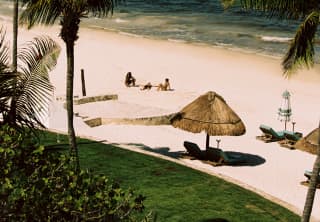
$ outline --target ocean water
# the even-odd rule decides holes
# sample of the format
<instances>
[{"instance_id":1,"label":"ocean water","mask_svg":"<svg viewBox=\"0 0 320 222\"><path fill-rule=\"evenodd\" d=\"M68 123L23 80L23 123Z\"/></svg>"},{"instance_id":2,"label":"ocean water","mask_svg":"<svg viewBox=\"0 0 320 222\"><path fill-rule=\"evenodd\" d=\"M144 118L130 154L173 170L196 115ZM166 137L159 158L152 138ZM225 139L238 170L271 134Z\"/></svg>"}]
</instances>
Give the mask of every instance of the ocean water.
<instances>
[{"instance_id":1,"label":"ocean water","mask_svg":"<svg viewBox=\"0 0 320 222\"><path fill-rule=\"evenodd\" d=\"M91 28L95 28L115 32L126 35L180 42L184 42L190 44L199 44L211 47L219 47L278 57L283 57L287 51L291 40L294 36L296 30L300 22L294 21L281 21L275 18L271 19L264 15L253 12L244 11L238 4L226 10L224 10L219 0L147 0L143 1L139 0L127 0L126 3L119 4L115 9L113 15L106 18L91 18L83 19L81 25ZM0 0L0 20L11 21L12 9L12 2L3 0ZM316 51L320 52L320 48L316 47Z\"/></svg>"}]
</instances>

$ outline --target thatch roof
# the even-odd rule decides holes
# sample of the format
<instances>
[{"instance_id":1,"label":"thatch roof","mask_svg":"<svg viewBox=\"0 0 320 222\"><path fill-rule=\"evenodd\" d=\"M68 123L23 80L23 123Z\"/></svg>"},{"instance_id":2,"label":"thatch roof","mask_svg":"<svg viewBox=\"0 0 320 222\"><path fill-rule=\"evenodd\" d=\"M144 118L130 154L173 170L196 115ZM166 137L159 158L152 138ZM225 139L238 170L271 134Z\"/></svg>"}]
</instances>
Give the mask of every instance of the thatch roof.
<instances>
[{"instance_id":1,"label":"thatch roof","mask_svg":"<svg viewBox=\"0 0 320 222\"><path fill-rule=\"evenodd\" d=\"M313 154L317 154L318 142L319 133L319 129L317 128L316 128L306 136L298 141L297 142L294 147L297 149L305 151Z\"/></svg>"},{"instance_id":2,"label":"thatch roof","mask_svg":"<svg viewBox=\"0 0 320 222\"><path fill-rule=\"evenodd\" d=\"M199 97L191 103L183 108L171 121L173 126L177 127L190 132L197 133L204 131L211 135L226 135L235 136L242 135L246 132L245 127L242 121L236 113L230 108L222 97L216 93L211 91Z\"/></svg>"}]
</instances>

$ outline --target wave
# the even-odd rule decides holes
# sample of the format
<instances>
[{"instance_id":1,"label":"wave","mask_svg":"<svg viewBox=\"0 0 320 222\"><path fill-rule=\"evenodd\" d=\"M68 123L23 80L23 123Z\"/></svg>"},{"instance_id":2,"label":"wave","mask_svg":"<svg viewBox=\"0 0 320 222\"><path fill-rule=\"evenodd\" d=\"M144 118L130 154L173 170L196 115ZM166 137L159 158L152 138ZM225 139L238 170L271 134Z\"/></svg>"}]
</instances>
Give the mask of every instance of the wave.
<instances>
[{"instance_id":1,"label":"wave","mask_svg":"<svg viewBox=\"0 0 320 222\"><path fill-rule=\"evenodd\" d=\"M254 38L255 36L248 33L237 33L237 36L241 38L241 37Z\"/></svg>"},{"instance_id":2,"label":"wave","mask_svg":"<svg viewBox=\"0 0 320 222\"><path fill-rule=\"evenodd\" d=\"M131 33L120 31L118 31L119 34L131 37L139 38L143 38L146 36Z\"/></svg>"},{"instance_id":3,"label":"wave","mask_svg":"<svg viewBox=\"0 0 320 222\"><path fill-rule=\"evenodd\" d=\"M126 23L130 21L128 21L120 18L116 18L113 20L117 23Z\"/></svg>"},{"instance_id":4,"label":"wave","mask_svg":"<svg viewBox=\"0 0 320 222\"><path fill-rule=\"evenodd\" d=\"M179 39L175 39L170 38L166 39L170 42L181 43L187 43L187 41L185 40Z\"/></svg>"},{"instance_id":5,"label":"wave","mask_svg":"<svg viewBox=\"0 0 320 222\"><path fill-rule=\"evenodd\" d=\"M219 47L228 48L234 46L232 44L228 43L216 42L215 45Z\"/></svg>"},{"instance_id":6,"label":"wave","mask_svg":"<svg viewBox=\"0 0 320 222\"><path fill-rule=\"evenodd\" d=\"M260 39L267 42L281 42L279 43L289 42L293 39L288 37L284 37L268 36L260 36Z\"/></svg>"}]
</instances>

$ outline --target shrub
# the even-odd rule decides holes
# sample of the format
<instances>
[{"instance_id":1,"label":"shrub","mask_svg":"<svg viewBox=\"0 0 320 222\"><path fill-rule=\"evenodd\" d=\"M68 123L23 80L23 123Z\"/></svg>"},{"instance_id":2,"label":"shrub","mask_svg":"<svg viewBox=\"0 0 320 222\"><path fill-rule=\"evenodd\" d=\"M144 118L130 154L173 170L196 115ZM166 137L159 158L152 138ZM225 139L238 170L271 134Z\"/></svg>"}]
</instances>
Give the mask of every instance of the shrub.
<instances>
[{"instance_id":1,"label":"shrub","mask_svg":"<svg viewBox=\"0 0 320 222\"><path fill-rule=\"evenodd\" d=\"M50 151L46 150L44 146L38 145L32 138L13 129L7 126L3 126L0 131L0 214L3 221L136 221L144 208L143 201L146 198L140 195L135 195L132 190L122 190L119 185L111 182L104 175L96 175L86 170L82 170L78 173L75 172L71 158L62 153ZM149 220L145 217L145 221Z\"/></svg>"}]
</instances>

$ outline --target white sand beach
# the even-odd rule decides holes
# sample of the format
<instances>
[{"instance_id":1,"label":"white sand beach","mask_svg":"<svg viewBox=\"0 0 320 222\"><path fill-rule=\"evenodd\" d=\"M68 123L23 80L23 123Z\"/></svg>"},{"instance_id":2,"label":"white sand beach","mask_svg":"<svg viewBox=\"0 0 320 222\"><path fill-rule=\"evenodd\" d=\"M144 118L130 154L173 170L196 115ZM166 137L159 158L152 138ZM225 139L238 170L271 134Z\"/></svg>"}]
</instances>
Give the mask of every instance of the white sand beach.
<instances>
[{"instance_id":1,"label":"white sand beach","mask_svg":"<svg viewBox=\"0 0 320 222\"><path fill-rule=\"evenodd\" d=\"M196 160L180 159L179 162L215 175L219 175L255 191L283 202L282 204L301 215L308 187L299 184L306 179L303 175L304 171L312 169L315 156L298 150L291 150L281 147L275 142L266 144L254 137L261 135L259 125L263 123L279 130L284 129L284 123L277 120L277 111L282 101L281 93L286 89L291 93L292 111L292 120L296 122L295 129L305 135L317 127L320 115L320 65L315 66L312 70L303 70L294 75L289 80L282 77L281 59L205 46L140 38L101 31L81 28L78 40L75 47L75 78L74 95L81 96L80 70L84 68L86 81L87 97L106 94L118 94L118 100L75 106L75 111L81 116L113 118L126 118L155 116L176 112L199 96L209 91L214 91L221 95L244 122L247 130L245 135L237 137L211 137L211 146L216 146L216 139L221 139L221 148L226 151L233 151L255 155L261 161L255 165L241 166L224 166L214 167ZM185 150L182 142L186 140L196 143L204 149L205 143L205 133L193 134L168 125L160 126L125 125L110 124L92 128L83 123L82 119L78 117L75 120L75 130L78 135L104 139L111 143L118 143L125 147L138 148L143 146L156 150L172 153ZM124 84L124 76L130 70L140 85L150 82L155 86L169 77L173 91L160 92L153 88L149 91L142 91L137 87L126 88ZM65 87L66 65L65 52L63 48L57 67L50 75L55 88L55 97L65 96ZM61 101L55 101L50 111L49 128L54 130L67 131L66 112L62 107ZM24 42L34 35L47 34L56 39L64 48L64 45L58 37L59 31L58 27L46 28L40 27L30 31L20 29L19 42ZM315 221L320 221L320 197L317 191L312 214ZM293 126L289 122L288 129Z\"/></svg>"}]
</instances>

